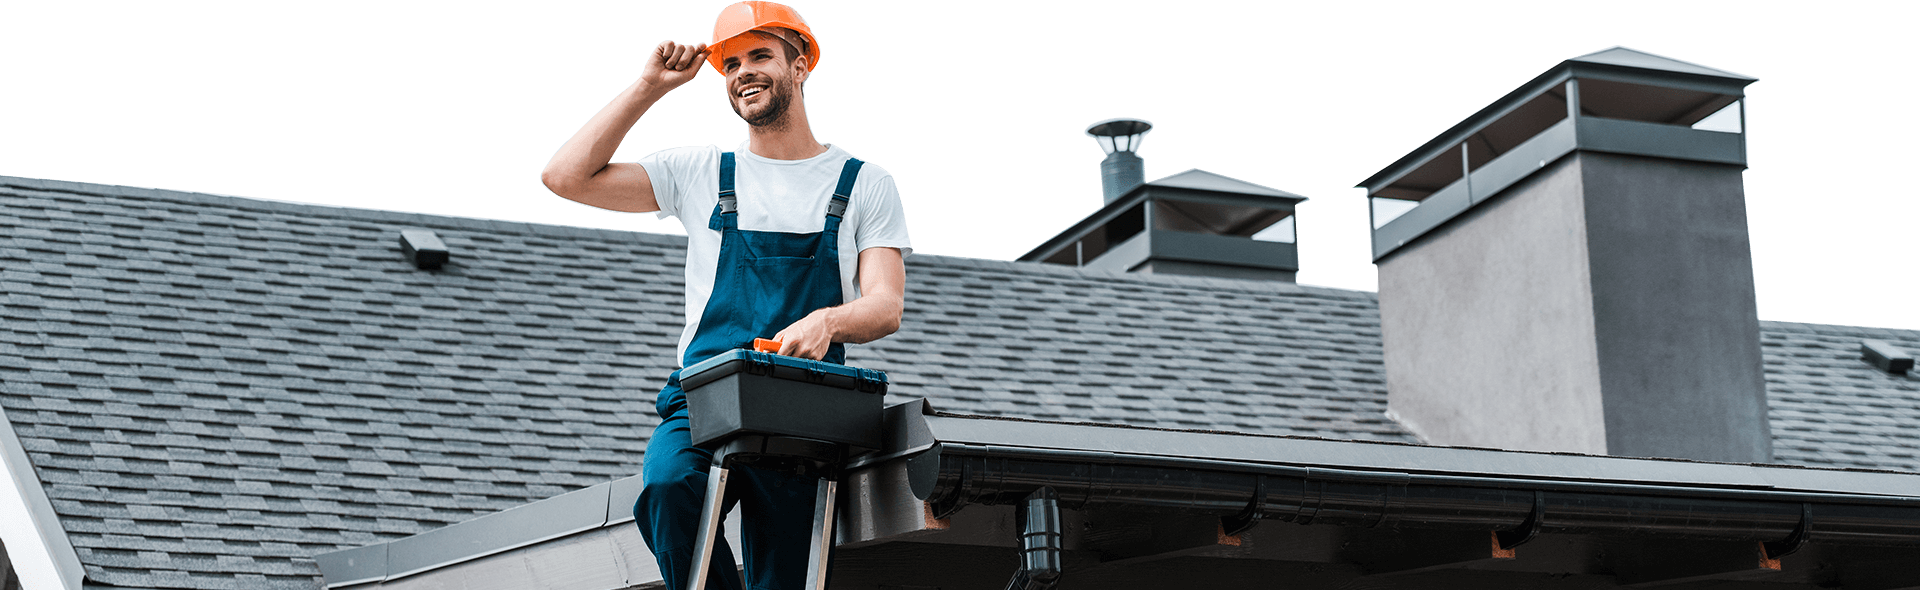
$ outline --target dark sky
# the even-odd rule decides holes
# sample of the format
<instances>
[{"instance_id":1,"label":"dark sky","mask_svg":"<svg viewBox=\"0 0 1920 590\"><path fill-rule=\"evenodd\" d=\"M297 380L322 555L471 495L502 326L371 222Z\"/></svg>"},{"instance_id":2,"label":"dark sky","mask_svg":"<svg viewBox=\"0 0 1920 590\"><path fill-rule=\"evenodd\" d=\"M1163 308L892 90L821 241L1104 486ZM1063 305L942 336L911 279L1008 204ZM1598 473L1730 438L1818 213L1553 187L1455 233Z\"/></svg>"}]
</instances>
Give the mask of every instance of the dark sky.
<instances>
[{"instance_id":1,"label":"dark sky","mask_svg":"<svg viewBox=\"0 0 1920 590\"><path fill-rule=\"evenodd\" d=\"M1098 149L1082 132L1089 122L1126 115L1155 123L1141 150L1149 180L1197 167L1311 197L1298 211L1303 283L1372 290L1364 197L1354 184L1561 60L1620 45L1759 78L1749 89L1750 169L1746 176L1761 318L1920 329L1911 271L1920 198L1900 174L1913 166L1920 126L1903 105L1914 93L1913 3L1863 2L1787 10L1733 2L1616 2L1555 8L1527 2L1289 3L1199 2L795 3L818 33L823 56L806 93L817 135L895 173L920 252L1001 259L1017 256L1099 206ZM452 2L382 3L12 3L0 15L11 27L0 43L9 92L0 92L0 174L219 193L258 198L672 233L678 224L585 208L549 195L537 181L539 170L561 142L639 73L640 58L660 40L705 41L722 2L624 2L491 6ZM721 100L720 77L709 72L663 100L636 128L617 157L629 160L666 147L741 142L744 127Z\"/></svg>"}]
</instances>

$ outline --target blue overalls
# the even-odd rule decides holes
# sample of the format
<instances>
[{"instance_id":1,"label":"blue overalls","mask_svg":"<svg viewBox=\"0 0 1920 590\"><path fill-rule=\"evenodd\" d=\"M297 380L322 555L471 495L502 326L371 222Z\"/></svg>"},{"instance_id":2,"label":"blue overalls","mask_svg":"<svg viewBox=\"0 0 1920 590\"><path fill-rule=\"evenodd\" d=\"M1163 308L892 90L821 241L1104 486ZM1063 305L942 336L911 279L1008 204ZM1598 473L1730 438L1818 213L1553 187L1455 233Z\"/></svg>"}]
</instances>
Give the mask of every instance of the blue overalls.
<instances>
[{"instance_id":1,"label":"blue overalls","mask_svg":"<svg viewBox=\"0 0 1920 590\"><path fill-rule=\"evenodd\" d=\"M735 153L722 153L719 180L719 201L710 217L709 228L722 233L714 286L693 338L682 360L683 367L748 344L755 338L768 338L817 309L842 304L838 230L862 161L850 158L843 168L820 233L805 234L739 230L734 183ZM644 486L634 509L637 526L656 556L667 590L686 588L712 453L691 445L686 404L676 370L657 398L656 410L663 419L648 444L642 471ZM747 578L755 589L798 589L804 586L817 477L740 465L731 472L722 514L730 512L735 503L745 504L743 534ZM732 553L723 536L717 536L706 588L740 590ZM832 343L824 361L844 363L844 345Z\"/></svg>"}]
</instances>

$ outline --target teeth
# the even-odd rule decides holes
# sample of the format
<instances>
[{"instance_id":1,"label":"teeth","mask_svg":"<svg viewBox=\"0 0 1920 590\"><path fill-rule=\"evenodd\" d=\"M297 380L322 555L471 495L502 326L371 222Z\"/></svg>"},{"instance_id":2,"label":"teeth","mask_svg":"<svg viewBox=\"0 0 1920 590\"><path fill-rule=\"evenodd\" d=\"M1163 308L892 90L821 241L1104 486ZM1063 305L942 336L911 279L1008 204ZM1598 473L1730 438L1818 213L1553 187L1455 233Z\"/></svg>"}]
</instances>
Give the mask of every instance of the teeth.
<instances>
[{"instance_id":1,"label":"teeth","mask_svg":"<svg viewBox=\"0 0 1920 590\"><path fill-rule=\"evenodd\" d=\"M753 96L761 92L762 88L751 88L742 91L741 94L742 97L748 97Z\"/></svg>"}]
</instances>

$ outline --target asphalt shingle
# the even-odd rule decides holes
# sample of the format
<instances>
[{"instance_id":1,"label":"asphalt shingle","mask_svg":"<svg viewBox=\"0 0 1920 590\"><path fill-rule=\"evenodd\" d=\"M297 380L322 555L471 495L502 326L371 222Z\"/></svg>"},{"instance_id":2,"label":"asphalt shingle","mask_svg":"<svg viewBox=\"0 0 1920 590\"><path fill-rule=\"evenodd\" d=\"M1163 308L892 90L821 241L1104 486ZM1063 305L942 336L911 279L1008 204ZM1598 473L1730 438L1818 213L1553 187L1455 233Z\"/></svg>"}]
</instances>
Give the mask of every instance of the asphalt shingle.
<instances>
[{"instance_id":1,"label":"asphalt shingle","mask_svg":"<svg viewBox=\"0 0 1920 590\"><path fill-rule=\"evenodd\" d=\"M635 473L653 425L652 397L671 370L681 318L683 237L267 202L180 192L0 177L0 399L94 584L148 588L319 588L313 554L395 539ZM1264 282L1104 273L1046 265L918 255L909 260L908 310L898 335L850 350L850 363L889 371L897 393L928 397L939 409L973 414L1382 441L1418 442L1387 417L1377 303L1372 293ZM1920 378L1882 373L1858 359L1859 339L1877 338L1920 351L1920 332L1766 322L1761 325L1777 457L1784 463L1920 471ZM453 259L439 271L416 270L402 257L397 234L407 228L432 229L449 245Z\"/></svg>"}]
</instances>

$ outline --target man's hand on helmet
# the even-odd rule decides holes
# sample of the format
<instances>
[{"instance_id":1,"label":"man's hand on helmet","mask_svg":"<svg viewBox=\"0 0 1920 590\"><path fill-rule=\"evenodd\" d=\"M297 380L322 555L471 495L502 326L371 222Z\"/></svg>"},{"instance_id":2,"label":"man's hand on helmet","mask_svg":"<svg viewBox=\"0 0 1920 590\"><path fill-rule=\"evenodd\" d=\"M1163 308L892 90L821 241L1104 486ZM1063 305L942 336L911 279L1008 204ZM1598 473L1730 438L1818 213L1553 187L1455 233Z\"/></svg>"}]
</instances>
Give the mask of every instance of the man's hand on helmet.
<instances>
[{"instance_id":1,"label":"man's hand on helmet","mask_svg":"<svg viewBox=\"0 0 1920 590\"><path fill-rule=\"evenodd\" d=\"M664 40L648 57L641 80L661 91L671 90L691 80L697 75L710 51L706 44L683 44Z\"/></svg>"}]
</instances>

